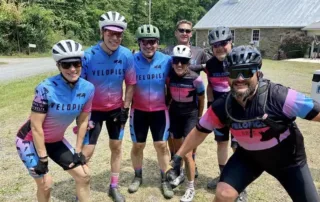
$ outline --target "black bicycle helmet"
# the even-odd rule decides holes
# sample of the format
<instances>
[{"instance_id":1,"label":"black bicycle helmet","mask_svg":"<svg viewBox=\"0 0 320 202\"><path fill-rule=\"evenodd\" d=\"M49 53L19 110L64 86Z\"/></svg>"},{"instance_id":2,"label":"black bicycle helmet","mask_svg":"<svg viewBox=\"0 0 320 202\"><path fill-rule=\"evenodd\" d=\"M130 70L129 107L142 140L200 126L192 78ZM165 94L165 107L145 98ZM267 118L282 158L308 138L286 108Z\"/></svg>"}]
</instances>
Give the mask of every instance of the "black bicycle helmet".
<instances>
[{"instance_id":1,"label":"black bicycle helmet","mask_svg":"<svg viewBox=\"0 0 320 202\"><path fill-rule=\"evenodd\" d=\"M262 64L262 60L261 53L255 48L251 46L239 46L232 49L231 53L228 54L227 57L228 68L250 67L259 69L260 71Z\"/></svg>"},{"instance_id":2,"label":"black bicycle helmet","mask_svg":"<svg viewBox=\"0 0 320 202\"><path fill-rule=\"evenodd\" d=\"M208 36L208 40L210 45L213 45L214 43L223 41L227 40L231 40L232 36L231 30L227 27L216 27L211 30Z\"/></svg>"}]
</instances>

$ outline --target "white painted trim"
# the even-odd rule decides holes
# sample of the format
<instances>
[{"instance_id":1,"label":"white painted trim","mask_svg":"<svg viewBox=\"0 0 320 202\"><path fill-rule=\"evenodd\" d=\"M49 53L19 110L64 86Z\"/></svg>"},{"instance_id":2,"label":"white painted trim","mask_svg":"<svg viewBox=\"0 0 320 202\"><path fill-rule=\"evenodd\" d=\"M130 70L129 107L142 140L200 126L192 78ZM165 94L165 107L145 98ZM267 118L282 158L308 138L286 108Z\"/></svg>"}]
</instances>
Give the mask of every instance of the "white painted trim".
<instances>
[{"instance_id":1,"label":"white painted trim","mask_svg":"<svg viewBox=\"0 0 320 202\"><path fill-rule=\"evenodd\" d=\"M251 36L251 41L256 42L254 43L258 43L255 45L259 47L260 37L260 29L252 29ZM258 41L254 41L253 38L253 32L255 31L259 31L259 40Z\"/></svg>"}]
</instances>

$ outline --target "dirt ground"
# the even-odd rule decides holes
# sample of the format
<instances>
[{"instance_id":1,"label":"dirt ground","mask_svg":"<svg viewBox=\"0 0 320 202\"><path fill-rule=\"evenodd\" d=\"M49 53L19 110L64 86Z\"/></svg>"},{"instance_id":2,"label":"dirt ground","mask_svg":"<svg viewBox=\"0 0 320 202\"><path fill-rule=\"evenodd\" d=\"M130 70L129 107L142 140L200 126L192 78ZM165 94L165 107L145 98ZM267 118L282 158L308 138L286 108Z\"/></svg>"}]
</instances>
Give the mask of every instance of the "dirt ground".
<instances>
[{"instance_id":1,"label":"dirt ground","mask_svg":"<svg viewBox=\"0 0 320 202\"><path fill-rule=\"evenodd\" d=\"M10 118L10 113L1 126L0 135L0 201L6 202L31 201L36 201L36 186L32 179L28 174L17 154L15 146L15 134L21 124L25 121L28 116L30 106L26 106L26 110L22 112L18 117ZM133 194L128 194L127 189L133 177L133 171L130 158L131 142L128 125L127 124L123 144L123 158L121 168L120 181L121 191L126 197L126 201L133 202L145 202L178 201L184 193L184 186L175 190L175 197L170 200L165 200L162 196L160 189L160 175L159 168L157 164L156 155L150 135L144 153L143 176L144 182L139 191ZM311 65L307 65L302 68L299 64L288 62L284 62L264 61L264 65L263 70L266 77L304 93L310 94L312 74L316 69L320 69L320 65L316 64ZM91 186L91 197L93 202L111 201L107 194L110 171L110 154L108 146L108 136L105 128L101 134L98 142L96 151L92 159L91 164L92 179ZM211 133L203 143L199 146L196 159L200 175L196 182L196 193L195 202L212 201L215 192L206 188L206 185L209 180L219 175L216 154L216 145L214 137ZM320 189L320 157L319 153L320 138L319 134L320 128L320 124L299 119L298 118L297 122L304 136L309 165L317 188ZM258 201L273 202L287 202L291 201L287 194L278 182L272 177L264 173L261 177L248 187L248 197L250 202ZM49 161L50 174L53 176L54 182L52 193L52 201L74 201L75 195L74 182L71 177L53 162ZM66 138L74 145L75 141L75 137L69 128L66 134Z\"/></svg>"}]
</instances>

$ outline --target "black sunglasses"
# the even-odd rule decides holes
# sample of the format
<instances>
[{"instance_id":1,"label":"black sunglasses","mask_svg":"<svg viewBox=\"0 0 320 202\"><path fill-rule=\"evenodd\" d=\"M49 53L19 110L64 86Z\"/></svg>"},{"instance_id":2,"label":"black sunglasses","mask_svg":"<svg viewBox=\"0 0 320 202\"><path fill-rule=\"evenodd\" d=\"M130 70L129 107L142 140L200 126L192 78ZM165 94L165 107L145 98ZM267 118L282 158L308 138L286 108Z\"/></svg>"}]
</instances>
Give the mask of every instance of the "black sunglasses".
<instances>
[{"instance_id":1,"label":"black sunglasses","mask_svg":"<svg viewBox=\"0 0 320 202\"><path fill-rule=\"evenodd\" d=\"M143 46L147 46L149 44L152 46L156 44L158 41L157 39L153 39L145 40L141 39L143 40L140 40L143 45Z\"/></svg>"},{"instance_id":2,"label":"black sunglasses","mask_svg":"<svg viewBox=\"0 0 320 202\"><path fill-rule=\"evenodd\" d=\"M187 33L188 34L192 32L192 30L190 29L186 29L178 28L177 30L181 33Z\"/></svg>"},{"instance_id":3,"label":"black sunglasses","mask_svg":"<svg viewBox=\"0 0 320 202\"><path fill-rule=\"evenodd\" d=\"M253 76L256 71L255 69L249 68L245 68L235 69L229 68L228 70L229 74L229 78L234 79L240 78L238 77L240 76L244 79L249 79L253 77Z\"/></svg>"},{"instance_id":4,"label":"black sunglasses","mask_svg":"<svg viewBox=\"0 0 320 202\"><path fill-rule=\"evenodd\" d=\"M224 47L225 46L229 43L229 40L224 40L226 41L222 41L214 43L213 44L212 46L215 48L219 48L220 46Z\"/></svg>"},{"instance_id":5,"label":"black sunglasses","mask_svg":"<svg viewBox=\"0 0 320 202\"><path fill-rule=\"evenodd\" d=\"M73 62L61 62L59 63L62 68L65 69L70 69L71 67L71 65L75 67L76 68L80 68L82 65L81 61L75 61Z\"/></svg>"},{"instance_id":6,"label":"black sunglasses","mask_svg":"<svg viewBox=\"0 0 320 202\"><path fill-rule=\"evenodd\" d=\"M172 63L174 64L178 64L181 63L183 65L188 64L190 60L189 58L185 58L173 57Z\"/></svg>"}]
</instances>

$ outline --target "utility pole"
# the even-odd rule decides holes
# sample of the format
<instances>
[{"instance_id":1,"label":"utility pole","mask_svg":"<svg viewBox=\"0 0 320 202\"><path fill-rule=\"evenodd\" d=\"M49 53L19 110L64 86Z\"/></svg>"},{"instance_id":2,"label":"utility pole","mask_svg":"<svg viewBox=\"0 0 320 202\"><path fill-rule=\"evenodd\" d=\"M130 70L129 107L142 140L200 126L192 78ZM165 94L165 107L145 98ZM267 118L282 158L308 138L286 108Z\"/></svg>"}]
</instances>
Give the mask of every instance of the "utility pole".
<instances>
[{"instance_id":1,"label":"utility pole","mask_svg":"<svg viewBox=\"0 0 320 202\"><path fill-rule=\"evenodd\" d=\"M149 0L149 24L151 24L151 1L153 0Z\"/></svg>"}]
</instances>

